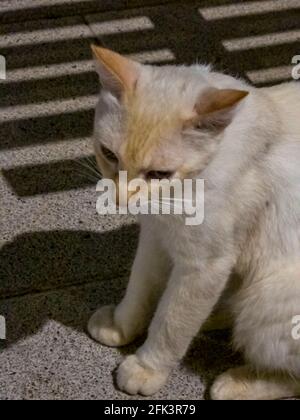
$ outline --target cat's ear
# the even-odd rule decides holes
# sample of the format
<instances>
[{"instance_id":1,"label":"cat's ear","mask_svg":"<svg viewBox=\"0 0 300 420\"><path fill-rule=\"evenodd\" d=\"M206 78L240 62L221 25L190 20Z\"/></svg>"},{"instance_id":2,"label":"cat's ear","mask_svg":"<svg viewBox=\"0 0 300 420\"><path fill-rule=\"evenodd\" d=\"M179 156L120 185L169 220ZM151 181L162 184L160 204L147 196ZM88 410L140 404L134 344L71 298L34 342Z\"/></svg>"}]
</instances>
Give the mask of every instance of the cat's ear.
<instances>
[{"instance_id":1,"label":"cat's ear","mask_svg":"<svg viewBox=\"0 0 300 420\"><path fill-rule=\"evenodd\" d=\"M231 89L224 89L210 88L200 96L195 106L195 111L200 124L213 126L224 127L228 125L232 119L234 110L236 107L249 93L248 91Z\"/></svg>"},{"instance_id":2,"label":"cat's ear","mask_svg":"<svg viewBox=\"0 0 300 420\"><path fill-rule=\"evenodd\" d=\"M96 62L96 68L100 78L101 83L104 89L110 92L119 99L123 97L124 94L134 90L141 70L141 65L138 63L110 50L93 45L91 46Z\"/></svg>"}]
</instances>

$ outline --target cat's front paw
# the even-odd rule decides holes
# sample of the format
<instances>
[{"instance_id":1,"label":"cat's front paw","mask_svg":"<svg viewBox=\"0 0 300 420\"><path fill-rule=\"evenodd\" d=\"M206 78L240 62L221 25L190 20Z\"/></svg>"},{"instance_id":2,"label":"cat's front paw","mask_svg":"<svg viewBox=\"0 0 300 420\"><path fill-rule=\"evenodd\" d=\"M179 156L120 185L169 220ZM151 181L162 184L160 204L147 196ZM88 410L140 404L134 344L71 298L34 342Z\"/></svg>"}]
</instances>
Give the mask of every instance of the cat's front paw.
<instances>
[{"instance_id":1,"label":"cat's front paw","mask_svg":"<svg viewBox=\"0 0 300 420\"><path fill-rule=\"evenodd\" d=\"M156 370L145 366L139 359L136 355L131 355L126 358L120 366L118 370L117 377L117 382L120 390L125 392L131 395L141 394L145 396L151 395L157 392L165 383L168 377L168 373L166 372Z\"/></svg>"},{"instance_id":2,"label":"cat's front paw","mask_svg":"<svg viewBox=\"0 0 300 420\"><path fill-rule=\"evenodd\" d=\"M91 318L88 324L88 330L92 338L94 339L102 344L112 347L117 347L122 346L128 344L131 340L128 338L126 338L120 328L115 324L114 317L115 306L111 305L112 306L105 306L99 309Z\"/></svg>"}]
</instances>

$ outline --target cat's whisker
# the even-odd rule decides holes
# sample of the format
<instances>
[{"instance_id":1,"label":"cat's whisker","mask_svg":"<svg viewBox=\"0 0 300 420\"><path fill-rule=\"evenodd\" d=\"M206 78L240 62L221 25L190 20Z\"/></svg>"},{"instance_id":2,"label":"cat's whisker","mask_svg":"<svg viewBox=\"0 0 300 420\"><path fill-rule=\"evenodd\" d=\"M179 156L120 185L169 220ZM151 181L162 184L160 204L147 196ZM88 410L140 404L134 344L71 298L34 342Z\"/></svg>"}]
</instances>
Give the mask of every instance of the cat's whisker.
<instances>
[{"instance_id":1,"label":"cat's whisker","mask_svg":"<svg viewBox=\"0 0 300 420\"><path fill-rule=\"evenodd\" d=\"M192 203L195 201L192 199L183 198L181 199L176 199L170 198L172 199L164 199L160 200L163 202L167 201L165 202L176 203Z\"/></svg>"},{"instance_id":2,"label":"cat's whisker","mask_svg":"<svg viewBox=\"0 0 300 420\"><path fill-rule=\"evenodd\" d=\"M78 165L89 171L95 176L96 176L99 181L102 177L102 174L95 168L94 168L87 163L85 163L81 161L77 160L78 161L75 161Z\"/></svg>"},{"instance_id":3,"label":"cat's whisker","mask_svg":"<svg viewBox=\"0 0 300 420\"><path fill-rule=\"evenodd\" d=\"M164 202L160 201L155 201L151 200L150 203L152 208L156 209L161 209L162 207L172 209L177 209L181 211L183 210L182 206L178 205L180 204L172 203L167 202L169 201Z\"/></svg>"},{"instance_id":4,"label":"cat's whisker","mask_svg":"<svg viewBox=\"0 0 300 420\"><path fill-rule=\"evenodd\" d=\"M82 177L94 183L94 182L97 183L99 182L99 178L92 174L87 172L85 172L81 170L76 170L77 173Z\"/></svg>"},{"instance_id":5,"label":"cat's whisker","mask_svg":"<svg viewBox=\"0 0 300 420\"><path fill-rule=\"evenodd\" d=\"M98 181L102 178L100 173L92 168L88 165L85 164L81 161L75 160L75 162L77 165L77 172L81 175L93 182L100 182Z\"/></svg>"},{"instance_id":6,"label":"cat's whisker","mask_svg":"<svg viewBox=\"0 0 300 420\"><path fill-rule=\"evenodd\" d=\"M170 199L163 199L159 201L156 202L163 205L167 205L176 207L183 207L184 204L189 204L194 203L194 200L190 199L180 199L174 200Z\"/></svg>"},{"instance_id":7,"label":"cat's whisker","mask_svg":"<svg viewBox=\"0 0 300 420\"><path fill-rule=\"evenodd\" d=\"M95 159L92 158L94 157L88 156L87 155L86 159L91 165L92 167L98 171L99 171L99 169L97 163Z\"/></svg>"}]
</instances>

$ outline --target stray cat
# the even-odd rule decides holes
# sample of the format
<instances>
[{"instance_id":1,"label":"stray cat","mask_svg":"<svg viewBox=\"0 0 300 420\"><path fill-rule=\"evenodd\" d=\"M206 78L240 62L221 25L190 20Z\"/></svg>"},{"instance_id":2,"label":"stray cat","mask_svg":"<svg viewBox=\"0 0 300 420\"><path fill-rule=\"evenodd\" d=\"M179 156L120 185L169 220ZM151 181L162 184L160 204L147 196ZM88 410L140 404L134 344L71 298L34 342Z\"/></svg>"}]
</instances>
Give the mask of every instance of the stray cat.
<instances>
[{"instance_id":1,"label":"stray cat","mask_svg":"<svg viewBox=\"0 0 300 420\"><path fill-rule=\"evenodd\" d=\"M95 130L95 152L102 175L118 182L118 171L127 170L129 179L142 178L149 182L153 178L205 179L205 221L199 226L186 226L182 216L145 215L140 217L141 227L140 242L126 294L119 305L103 307L91 318L88 328L92 338L108 346L124 346L148 329L147 339L134 355L127 357L118 369L117 382L120 389L130 394L152 395L164 385L172 368L183 358L192 340L213 312L233 273L242 279L228 300L228 307L233 320L233 336L235 348L244 352L246 365L230 370L217 378L211 390L212 399L275 399L300 395L300 341L292 337L293 318L300 314L300 86L295 82L268 88L257 89L240 80L217 73L204 66L168 66L158 67L139 64L111 51L93 46L98 71L103 88L96 111ZM120 185L121 191L128 186Z\"/></svg>"}]
</instances>

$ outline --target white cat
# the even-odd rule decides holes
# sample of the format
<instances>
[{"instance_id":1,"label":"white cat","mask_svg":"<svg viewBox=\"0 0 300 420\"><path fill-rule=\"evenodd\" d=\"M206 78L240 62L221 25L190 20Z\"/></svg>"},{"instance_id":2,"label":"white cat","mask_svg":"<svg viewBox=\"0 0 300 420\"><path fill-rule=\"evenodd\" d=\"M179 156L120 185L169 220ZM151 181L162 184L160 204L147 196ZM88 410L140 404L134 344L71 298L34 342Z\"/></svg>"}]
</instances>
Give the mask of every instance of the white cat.
<instances>
[{"instance_id":1,"label":"white cat","mask_svg":"<svg viewBox=\"0 0 300 420\"><path fill-rule=\"evenodd\" d=\"M101 308L89 321L89 332L93 338L108 346L120 346L128 344L149 327L146 341L135 354L126 358L119 368L117 378L119 388L130 394L152 395L164 385L171 370L184 356L192 340L212 313L235 271L242 279L227 303L233 320L234 347L244 352L247 365L227 372L217 378L210 395L215 399L272 399L300 395L300 341L292 337L292 321L300 312L300 85L295 82L269 88L257 89L231 77L216 73L203 66L168 66L164 67L144 66L105 49L93 47L103 88L96 114L95 129L95 147L98 163L104 176L118 181L118 170L128 170L129 179L142 178L150 182L153 177L188 179L203 178L206 184L205 197L205 222L199 226L187 227L182 216L141 216L141 237L126 295L119 305Z\"/></svg>"}]
</instances>

